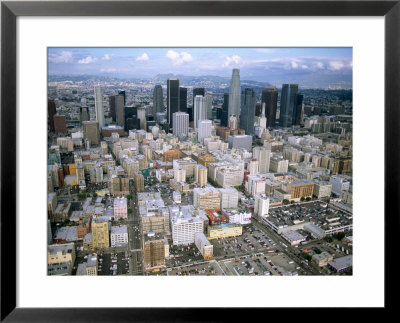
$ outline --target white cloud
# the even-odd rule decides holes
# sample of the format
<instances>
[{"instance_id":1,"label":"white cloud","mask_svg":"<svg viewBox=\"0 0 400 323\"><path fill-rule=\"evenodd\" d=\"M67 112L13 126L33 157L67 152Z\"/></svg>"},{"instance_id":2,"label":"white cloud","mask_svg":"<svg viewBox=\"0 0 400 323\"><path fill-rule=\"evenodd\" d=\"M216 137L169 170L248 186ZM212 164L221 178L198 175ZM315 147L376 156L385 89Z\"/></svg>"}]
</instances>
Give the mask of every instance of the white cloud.
<instances>
[{"instance_id":1,"label":"white cloud","mask_svg":"<svg viewBox=\"0 0 400 323\"><path fill-rule=\"evenodd\" d=\"M336 61L333 61L329 62L329 69L332 70L341 70L344 66L345 68L345 64L341 62Z\"/></svg>"},{"instance_id":2,"label":"white cloud","mask_svg":"<svg viewBox=\"0 0 400 323\"><path fill-rule=\"evenodd\" d=\"M222 65L223 67L227 67L231 65L232 64L240 64L242 60L240 56L236 55L232 55L234 56L226 56L225 59L226 59L224 63Z\"/></svg>"},{"instance_id":3,"label":"white cloud","mask_svg":"<svg viewBox=\"0 0 400 323\"><path fill-rule=\"evenodd\" d=\"M295 61L291 61L291 67L294 69L298 68L299 66Z\"/></svg>"},{"instance_id":4,"label":"white cloud","mask_svg":"<svg viewBox=\"0 0 400 323\"><path fill-rule=\"evenodd\" d=\"M88 56L87 57L82 59L77 62L80 64L87 64L96 62L98 59L96 57Z\"/></svg>"},{"instance_id":5,"label":"white cloud","mask_svg":"<svg viewBox=\"0 0 400 323\"><path fill-rule=\"evenodd\" d=\"M105 55L101 58L104 60L110 60L113 55L114 54L103 54Z\"/></svg>"},{"instance_id":6,"label":"white cloud","mask_svg":"<svg viewBox=\"0 0 400 323\"><path fill-rule=\"evenodd\" d=\"M102 68L101 67L100 72L109 73L116 72L116 69L114 68Z\"/></svg>"},{"instance_id":7,"label":"white cloud","mask_svg":"<svg viewBox=\"0 0 400 323\"><path fill-rule=\"evenodd\" d=\"M168 50L167 54L166 52L166 57L170 59L174 65L180 65L184 63L193 61L193 58L189 53L185 52L179 52L181 53L172 50Z\"/></svg>"},{"instance_id":8,"label":"white cloud","mask_svg":"<svg viewBox=\"0 0 400 323\"><path fill-rule=\"evenodd\" d=\"M317 62L316 65L317 68L322 69L324 68L324 64L321 62Z\"/></svg>"},{"instance_id":9,"label":"white cloud","mask_svg":"<svg viewBox=\"0 0 400 323\"><path fill-rule=\"evenodd\" d=\"M147 53L143 53L142 55L136 58L136 61L148 61L149 59L149 55L148 57Z\"/></svg>"},{"instance_id":10,"label":"white cloud","mask_svg":"<svg viewBox=\"0 0 400 323\"><path fill-rule=\"evenodd\" d=\"M71 52L64 51L62 52L57 54L55 53L51 53L48 58L50 62L55 63L69 63L73 61L72 54Z\"/></svg>"}]
</instances>

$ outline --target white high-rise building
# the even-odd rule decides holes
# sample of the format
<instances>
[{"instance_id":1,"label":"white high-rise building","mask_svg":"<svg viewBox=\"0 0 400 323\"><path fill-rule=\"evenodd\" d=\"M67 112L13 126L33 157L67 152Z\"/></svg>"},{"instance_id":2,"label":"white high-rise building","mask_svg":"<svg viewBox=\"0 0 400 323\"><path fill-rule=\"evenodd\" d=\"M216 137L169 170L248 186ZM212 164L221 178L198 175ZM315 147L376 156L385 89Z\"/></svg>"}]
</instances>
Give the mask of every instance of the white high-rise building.
<instances>
[{"instance_id":1,"label":"white high-rise building","mask_svg":"<svg viewBox=\"0 0 400 323\"><path fill-rule=\"evenodd\" d=\"M104 118L104 113L103 94L103 90L101 86L95 86L94 91L95 100L95 104L96 120L98 121L99 125L99 129L101 132L101 128L104 127L105 123Z\"/></svg>"},{"instance_id":2,"label":"white high-rise building","mask_svg":"<svg viewBox=\"0 0 400 323\"><path fill-rule=\"evenodd\" d=\"M258 216L259 217L268 217L269 209L269 203L270 201L268 197L264 194L259 194L255 196L254 210L254 214Z\"/></svg>"},{"instance_id":3,"label":"white high-rise building","mask_svg":"<svg viewBox=\"0 0 400 323\"><path fill-rule=\"evenodd\" d=\"M200 120L204 120L207 119L206 109L205 106L204 97L201 95L196 95L196 96L194 99L194 112L193 116L194 124L194 128L198 128L198 124Z\"/></svg>"},{"instance_id":4,"label":"white high-rise building","mask_svg":"<svg viewBox=\"0 0 400 323\"><path fill-rule=\"evenodd\" d=\"M173 114L173 134L178 137L183 136L187 136L189 129L189 114L188 114L184 112L177 112Z\"/></svg>"},{"instance_id":5,"label":"white high-rise building","mask_svg":"<svg viewBox=\"0 0 400 323\"><path fill-rule=\"evenodd\" d=\"M255 147L253 150L253 156L259 163L259 171L262 175L269 172L270 164L270 159L271 151L265 147Z\"/></svg>"},{"instance_id":6,"label":"white high-rise building","mask_svg":"<svg viewBox=\"0 0 400 323\"><path fill-rule=\"evenodd\" d=\"M198 141L201 142L202 142L203 138L210 137L212 133L212 121L210 120L199 120L198 131Z\"/></svg>"},{"instance_id":7,"label":"white high-rise building","mask_svg":"<svg viewBox=\"0 0 400 323\"><path fill-rule=\"evenodd\" d=\"M229 95L228 115L230 116L232 115L236 115L238 119L240 115L241 94L240 83L240 73L239 69L233 69L232 72L232 77Z\"/></svg>"}]
</instances>

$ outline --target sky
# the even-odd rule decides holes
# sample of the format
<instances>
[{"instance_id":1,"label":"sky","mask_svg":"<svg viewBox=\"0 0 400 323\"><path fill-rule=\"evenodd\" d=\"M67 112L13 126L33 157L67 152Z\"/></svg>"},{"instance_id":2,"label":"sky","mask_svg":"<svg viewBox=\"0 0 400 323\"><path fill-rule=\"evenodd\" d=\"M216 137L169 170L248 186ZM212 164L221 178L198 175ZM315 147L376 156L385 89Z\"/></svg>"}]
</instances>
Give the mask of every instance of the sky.
<instances>
[{"instance_id":1,"label":"sky","mask_svg":"<svg viewBox=\"0 0 400 323\"><path fill-rule=\"evenodd\" d=\"M318 79L334 83L351 82L352 78L352 48L48 48L48 75L96 75L126 78L151 78L159 74L169 74L195 76L215 75L225 77L231 76L233 68L240 68L241 79L268 82L275 84L281 82L297 82L301 81L318 83Z\"/></svg>"}]
</instances>

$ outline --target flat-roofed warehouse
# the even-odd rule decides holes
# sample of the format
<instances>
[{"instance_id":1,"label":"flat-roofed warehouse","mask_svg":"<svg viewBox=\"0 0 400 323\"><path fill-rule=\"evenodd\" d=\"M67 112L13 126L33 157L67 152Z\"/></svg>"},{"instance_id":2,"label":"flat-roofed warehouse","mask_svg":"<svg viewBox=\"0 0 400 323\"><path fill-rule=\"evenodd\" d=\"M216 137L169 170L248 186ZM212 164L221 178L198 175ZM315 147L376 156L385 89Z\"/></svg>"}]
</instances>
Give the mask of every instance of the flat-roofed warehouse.
<instances>
[{"instance_id":1,"label":"flat-roofed warehouse","mask_svg":"<svg viewBox=\"0 0 400 323\"><path fill-rule=\"evenodd\" d=\"M337 258L327 263L329 267L337 272L340 272L345 271L351 268L352 268L353 261L352 259L352 255L348 255L340 258Z\"/></svg>"}]
</instances>

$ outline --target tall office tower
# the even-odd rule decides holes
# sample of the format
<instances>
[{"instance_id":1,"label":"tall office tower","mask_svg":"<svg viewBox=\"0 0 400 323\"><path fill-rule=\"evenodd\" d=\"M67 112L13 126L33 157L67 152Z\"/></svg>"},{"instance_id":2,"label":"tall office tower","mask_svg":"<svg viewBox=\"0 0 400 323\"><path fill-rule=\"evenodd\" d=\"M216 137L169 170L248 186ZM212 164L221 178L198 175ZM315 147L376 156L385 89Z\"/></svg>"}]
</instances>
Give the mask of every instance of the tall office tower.
<instances>
[{"instance_id":1,"label":"tall office tower","mask_svg":"<svg viewBox=\"0 0 400 323\"><path fill-rule=\"evenodd\" d=\"M232 77L230 89L229 94L229 101L228 112L229 116L234 115L236 115L239 119L240 113L240 107L241 101L240 78L239 69L233 69L232 72Z\"/></svg>"},{"instance_id":2,"label":"tall office tower","mask_svg":"<svg viewBox=\"0 0 400 323\"><path fill-rule=\"evenodd\" d=\"M195 97L194 104L194 114L193 118L194 124L194 128L198 128L199 120L203 120L206 119L206 112L204 100L204 96L198 95Z\"/></svg>"},{"instance_id":3,"label":"tall office tower","mask_svg":"<svg viewBox=\"0 0 400 323\"><path fill-rule=\"evenodd\" d=\"M83 122L82 123L83 127L83 131L84 139L88 139L90 142L90 144L98 145L100 141L99 128L99 123L96 121L85 121Z\"/></svg>"},{"instance_id":4,"label":"tall office tower","mask_svg":"<svg viewBox=\"0 0 400 323\"><path fill-rule=\"evenodd\" d=\"M95 99L95 103L96 119L99 123L99 127L100 129L105 125L104 118L104 114L103 95L103 90L101 86L95 86L94 91Z\"/></svg>"},{"instance_id":5,"label":"tall office tower","mask_svg":"<svg viewBox=\"0 0 400 323\"><path fill-rule=\"evenodd\" d=\"M304 124L304 96L301 94L297 94L296 97L296 104L294 112L293 123L293 125L299 125Z\"/></svg>"},{"instance_id":6,"label":"tall office tower","mask_svg":"<svg viewBox=\"0 0 400 323\"><path fill-rule=\"evenodd\" d=\"M114 96L115 112L115 118L117 125L124 127L124 99L123 95L116 95L118 96Z\"/></svg>"},{"instance_id":7,"label":"tall office tower","mask_svg":"<svg viewBox=\"0 0 400 323\"><path fill-rule=\"evenodd\" d=\"M138 107L137 110L137 117L139 125L139 128L143 130L146 130L146 108L144 107Z\"/></svg>"},{"instance_id":8,"label":"tall office tower","mask_svg":"<svg viewBox=\"0 0 400 323\"><path fill-rule=\"evenodd\" d=\"M222 113L221 122L221 126L227 127L228 125L228 121L229 115L228 115L229 97L229 93L224 93L224 99L222 107Z\"/></svg>"},{"instance_id":9,"label":"tall office tower","mask_svg":"<svg viewBox=\"0 0 400 323\"><path fill-rule=\"evenodd\" d=\"M173 134L178 137L185 136L187 136L189 128L189 116L187 113L183 112L177 112L173 114Z\"/></svg>"},{"instance_id":10,"label":"tall office tower","mask_svg":"<svg viewBox=\"0 0 400 323\"><path fill-rule=\"evenodd\" d=\"M80 116L81 126L83 121L88 121L90 120L89 109L88 107L80 107Z\"/></svg>"},{"instance_id":11,"label":"tall office tower","mask_svg":"<svg viewBox=\"0 0 400 323\"><path fill-rule=\"evenodd\" d=\"M57 114L53 116L54 128L54 132L57 133L66 134L67 132L66 120L66 116L64 115L57 115Z\"/></svg>"},{"instance_id":12,"label":"tall office tower","mask_svg":"<svg viewBox=\"0 0 400 323\"><path fill-rule=\"evenodd\" d=\"M212 133L212 121L210 120L199 120L198 133L198 141L201 142L202 142L203 138L210 137Z\"/></svg>"},{"instance_id":13,"label":"tall office tower","mask_svg":"<svg viewBox=\"0 0 400 323\"><path fill-rule=\"evenodd\" d=\"M296 99L298 91L298 84L283 84L282 87L281 99L280 110L280 114L279 125L282 127L289 127L293 125L294 118L293 118L296 105Z\"/></svg>"},{"instance_id":14,"label":"tall office tower","mask_svg":"<svg viewBox=\"0 0 400 323\"><path fill-rule=\"evenodd\" d=\"M54 115L56 115L56 106L54 100L48 99L48 120L49 128L51 132L54 132Z\"/></svg>"},{"instance_id":15,"label":"tall office tower","mask_svg":"<svg viewBox=\"0 0 400 323\"><path fill-rule=\"evenodd\" d=\"M179 90L179 111L187 113L187 88L183 87L180 87Z\"/></svg>"},{"instance_id":16,"label":"tall office tower","mask_svg":"<svg viewBox=\"0 0 400 323\"><path fill-rule=\"evenodd\" d=\"M206 112L206 119L211 120L212 118L212 105L213 99L211 95L207 94L204 97L205 108Z\"/></svg>"},{"instance_id":17,"label":"tall office tower","mask_svg":"<svg viewBox=\"0 0 400 323\"><path fill-rule=\"evenodd\" d=\"M194 101L196 96L198 95L205 96L205 88L193 88L193 104L192 104L194 108Z\"/></svg>"},{"instance_id":18,"label":"tall office tower","mask_svg":"<svg viewBox=\"0 0 400 323\"><path fill-rule=\"evenodd\" d=\"M123 104L125 107L126 103L126 91L124 90L119 90L118 93L118 95L122 95L124 99L124 102Z\"/></svg>"},{"instance_id":19,"label":"tall office tower","mask_svg":"<svg viewBox=\"0 0 400 323\"><path fill-rule=\"evenodd\" d=\"M270 164L270 160L271 150L270 150L265 147L257 147L253 148L253 158L255 158L259 163L259 171L262 175L269 172Z\"/></svg>"},{"instance_id":20,"label":"tall office tower","mask_svg":"<svg viewBox=\"0 0 400 323\"><path fill-rule=\"evenodd\" d=\"M249 135L253 135L254 133L255 105L256 107L256 94L254 90L250 88L245 88L242 93L241 100L241 113L240 120L240 128L245 130L245 133Z\"/></svg>"},{"instance_id":21,"label":"tall office tower","mask_svg":"<svg viewBox=\"0 0 400 323\"><path fill-rule=\"evenodd\" d=\"M116 121L116 117L115 100L115 95L110 95L109 98L109 117L112 118L113 121Z\"/></svg>"},{"instance_id":22,"label":"tall office tower","mask_svg":"<svg viewBox=\"0 0 400 323\"><path fill-rule=\"evenodd\" d=\"M278 94L278 90L274 87L266 87L262 92L261 104L265 103L265 116L267 119L267 127L272 127L275 125L277 108Z\"/></svg>"},{"instance_id":23,"label":"tall office tower","mask_svg":"<svg viewBox=\"0 0 400 323\"><path fill-rule=\"evenodd\" d=\"M124 130L127 132L129 132L129 130L138 129L141 127L138 124L137 107L133 106L125 106L124 109Z\"/></svg>"},{"instance_id":24,"label":"tall office tower","mask_svg":"<svg viewBox=\"0 0 400 323\"><path fill-rule=\"evenodd\" d=\"M173 122L172 117L173 113L178 112L179 110L179 101L180 103L179 96L180 93L179 88L179 80L177 79L168 79L167 84L167 120L171 128L172 126L173 128Z\"/></svg>"},{"instance_id":25,"label":"tall office tower","mask_svg":"<svg viewBox=\"0 0 400 323\"><path fill-rule=\"evenodd\" d=\"M160 85L155 85L153 92L153 107L152 112L153 116L157 116L155 115L160 112L164 112L163 99L163 93L162 86Z\"/></svg>"}]
</instances>

